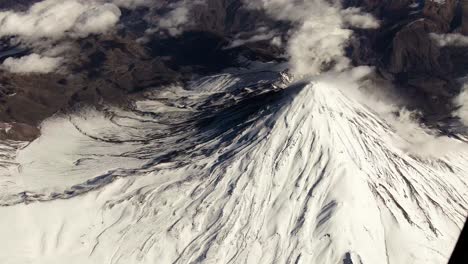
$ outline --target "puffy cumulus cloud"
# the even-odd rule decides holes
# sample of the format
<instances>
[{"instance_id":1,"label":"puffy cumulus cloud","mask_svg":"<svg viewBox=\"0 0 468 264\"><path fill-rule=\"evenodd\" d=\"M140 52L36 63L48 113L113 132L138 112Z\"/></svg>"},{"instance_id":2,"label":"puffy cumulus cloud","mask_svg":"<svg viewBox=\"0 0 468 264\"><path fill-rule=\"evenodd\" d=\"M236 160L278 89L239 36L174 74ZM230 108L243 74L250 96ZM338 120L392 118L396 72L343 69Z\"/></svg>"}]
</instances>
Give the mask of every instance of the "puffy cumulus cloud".
<instances>
[{"instance_id":1,"label":"puffy cumulus cloud","mask_svg":"<svg viewBox=\"0 0 468 264\"><path fill-rule=\"evenodd\" d=\"M430 33L430 37L437 42L438 45L442 47L449 46L455 46L457 47L468 46L468 37L458 33L438 34L434 33Z\"/></svg>"},{"instance_id":2,"label":"puffy cumulus cloud","mask_svg":"<svg viewBox=\"0 0 468 264\"><path fill-rule=\"evenodd\" d=\"M294 1L286 0L265 0L249 1L245 0L246 6L250 8L263 9L273 18L292 22L296 27L294 32L291 36L288 45L288 52L290 57L291 69L294 75L299 76L308 76L321 74L322 72L331 71L338 72L342 71L350 66L350 61L345 55L345 48L352 32L348 27L373 28L378 27L378 22L371 16L367 14L363 14L360 10L355 8L343 10L339 0L326 1L324 0L298 0Z\"/></svg>"},{"instance_id":3,"label":"puffy cumulus cloud","mask_svg":"<svg viewBox=\"0 0 468 264\"><path fill-rule=\"evenodd\" d=\"M85 37L92 34L100 34L105 33L112 29L119 21L121 14L119 6L134 7L148 0L44 0L34 4L27 10L22 12L9 10L0 12L0 37L7 36L14 36L12 41L16 45L23 45L33 49L35 54L18 59L11 58L6 60L2 66L9 71L21 73L30 72L34 72L45 73L54 71L66 56L67 50L71 46L68 41L71 39Z\"/></svg>"},{"instance_id":4,"label":"puffy cumulus cloud","mask_svg":"<svg viewBox=\"0 0 468 264\"><path fill-rule=\"evenodd\" d=\"M190 13L195 6L202 5L206 5L206 0L181 0L177 1L174 1L164 7L170 10L162 16L157 18L156 23L153 23L156 27L151 29L149 33L159 32L157 31L163 30L167 31L170 35L175 36L180 34L190 22Z\"/></svg>"},{"instance_id":5,"label":"puffy cumulus cloud","mask_svg":"<svg viewBox=\"0 0 468 264\"><path fill-rule=\"evenodd\" d=\"M60 65L62 61L62 58L48 57L37 54L32 54L19 58L8 58L3 62L2 67L4 69L14 73L47 73L55 71Z\"/></svg>"},{"instance_id":6,"label":"puffy cumulus cloud","mask_svg":"<svg viewBox=\"0 0 468 264\"><path fill-rule=\"evenodd\" d=\"M74 37L82 37L93 34L103 33L113 27L119 20L121 14L119 8L114 4L94 1L74 0L44 0L33 5L25 12L6 11L0 12L0 36L5 36L9 35L18 36L24 39L35 40L43 38L59 39L67 36Z\"/></svg>"},{"instance_id":7,"label":"puffy cumulus cloud","mask_svg":"<svg viewBox=\"0 0 468 264\"><path fill-rule=\"evenodd\" d=\"M464 125L468 126L468 84L465 84L462 91L455 99L455 103L459 108L455 113L460 119Z\"/></svg>"},{"instance_id":8,"label":"puffy cumulus cloud","mask_svg":"<svg viewBox=\"0 0 468 264\"><path fill-rule=\"evenodd\" d=\"M86 36L90 34L97 34L105 32L114 26L119 20L121 14L119 8L112 4L105 4L103 5L98 5L88 9L88 10L78 17L74 26L72 29L72 35L75 34L79 36Z\"/></svg>"},{"instance_id":9,"label":"puffy cumulus cloud","mask_svg":"<svg viewBox=\"0 0 468 264\"><path fill-rule=\"evenodd\" d=\"M336 20L335 13L331 8L323 12L330 12L321 19L309 19L304 22L296 33L294 33L289 43L288 50L292 71L296 75L303 76L312 75L316 75L326 71L341 71L348 68L350 61L345 55L344 49L349 38L352 34L351 30L341 28L338 20Z\"/></svg>"},{"instance_id":10,"label":"puffy cumulus cloud","mask_svg":"<svg viewBox=\"0 0 468 264\"><path fill-rule=\"evenodd\" d=\"M379 27L380 25L379 21L378 21L371 15L367 13L363 13L359 8L349 8L342 11L341 12L342 17L344 22L348 25L352 27L368 29L374 29Z\"/></svg>"},{"instance_id":11,"label":"puffy cumulus cloud","mask_svg":"<svg viewBox=\"0 0 468 264\"><path fill-rule=\"evenodd\" d=\"M301 1L275 0L256 0L252 1L244 0L244 4L249 8L254 9L261 9L265 10L268 14L274 18L287 21L304 21L309 16L308 12L309 3L306 1ZM320 4L316 8L320 8L323 1L316 1Z\"/></svg>"},{"instance_id":12,"label":"puffy cumulus cloud","mask_svg":"<svg viewBox=\"0 0 468 264\"><path fill-rule=\"evenodd\" d=\"M159 28L162 29L168 30L169 33L174 36L180 34L182 31L182 26L186 24L189 20L188 15L189 17L189 8L185 5L181 5L176 7L160 19L158 23Z\"/></svg>"}]
</instances>

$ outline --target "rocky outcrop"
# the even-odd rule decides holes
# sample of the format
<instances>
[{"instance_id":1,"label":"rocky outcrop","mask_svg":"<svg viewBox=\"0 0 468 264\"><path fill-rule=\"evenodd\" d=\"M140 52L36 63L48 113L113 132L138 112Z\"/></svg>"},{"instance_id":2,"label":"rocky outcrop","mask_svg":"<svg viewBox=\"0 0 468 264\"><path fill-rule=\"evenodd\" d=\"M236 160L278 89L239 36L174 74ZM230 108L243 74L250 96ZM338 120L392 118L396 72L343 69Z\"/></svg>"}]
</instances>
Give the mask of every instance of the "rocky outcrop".
<instances>
[{"instance_id":1,"label":"rocky outcrop","mask_svg":"<svg viewBox=\"0 0 468 264\"><path fill-rule=\"evenodd\" d=\"M455 12L458 4L458 0L426 0L424 5L423 12L423 16L433 21L437 24L441 32L446 32L450 30L450 25L455 15Z\"/></svg>"},{"instance_id":2,"label":"rocky outcrop","mask_svg":"<svg viewBox=\"0 0 468 264\"><path fill-rule=\"evenodd\" d=\"M422 109L424 113L433 114L449 115L454 108L451 102L460 90L460 86L455 79L463 74L462 69L466 68L463 48L440 47L431 37L431 33L443 34L450 33L461 28L462 32L468 31L468 25L466 17L468 16L468 1L449 0L443 1L434 0L420 1L412 0L390 1L379 1L361 0L358 5L371 12L383 22L380 29L376 31L367 31L358 33L359 37L366 39L360 41L365 46L368 54L375 54L375 59L366 59L363 63L377 66L385 79L393 81L396 86L413 102L415 107ZM356 58L352 57L356 64L361 64L362 55Z\"/></svg>"},{"instance_id":3,"label":"rocky outcrop","mask_svg":"<svg viewBox=\"0 0 468 264\"><path fill-rule=\"evenodd\" d=\"M392 51L389 70L394 73L400 73L404 72L409 73L434 73L441 74L445 71L449 70L441 57L441 51L431 39L429 33L436 32L439 30L436 22L423 18L410 23L397 32L392 42Z\"/></svg>"},{"instance_id":4,"label":"rocky outcrop","mask_svg":"<svg viewBox=\"0 0 468 264\"><path fill-rule=\"evenodd\" d=\"M179 74L172 70L159 60L152 58L144 47L131 40L112 37L104 37L100 38L89 38L80 41L75 49L70 51L70 59L66 68L57 73L39 74L35 73L25 74L10 73L5 71L0 72L0 121L9 122L19 122L35 126L39 124L43 119L52 115L58 111L67 109L77 104L97 104L101 102L124 103L127 94L150 87L159 86L179 80Z\"/></svg>"},{"instance_id":5,"label":"rocky outcrop","mask_svg":"<svg viewBox=\"0 0 468 264\"><path fill-rule=\"evenodd\" d=\"M425 2L421 15L413 20L402 26L400 30L393 36L390 59L389 70L396 74L400 73L417 74L422 73L436 75L446 75L452 71L452 67L447 56L443 56L440 49L434 41L430 37L429 33L445 33L449 31L451 22L454 18L457 1L453 0L439 1L429 0Z\"/></svg>"},{"instance_id":6,"label":"rocky outcrop","mask_svg":"<svg viewBox=\"0 0 468 264\"><path fill-rule=\"evenodd\" d=\"M36 126L32 126L27 124L14 122L10 123L1 123L0 121L0 140L9 139L7 140L24 141L30 141L36 138L40 135L40 131Z\"/></svg>"},{"instance_id":7,"label":"rocky outcrop","mask_svg":"<svg viewBox=\"0 0 468 264\"><path fill-rule=\"evenodd\" d=\"M468 35L468 0L460 0L462 12L462 34L467 35Z\"/></svg>"},{"instance_id":8,"label":"rocky outcrop","mask_svg":"<svg viewBox=\"0 0 468 264\"><path fill-rule=\"evenodd\" d=\"M371 65L376 67L380 78L393 84L399 95L407 103L406 107L422 112L422 119L426 124L443 130L444 122L453 120L452 113L457 108L452 101L459 93L462 86L459 82L459 78L468 75L468 47L440 47L432 37L431 33L443 34L461 32L465 34L468 33L468 0L459 0L439 1L429 0L425 1L417 0L378 1L368 0L344 0L345 7L351 6L358 7L373 14L381 23L381 27L377 30L364 30L356 31L350 44L349 55L355 65Z\"/></svg>"},{"instance_id":9,"label":"rocky outcrop","mask_svg":"<svg viewBox=\"0 0 468 264\"><path fill-rule=\"evenodd\" d=\"M282 23L273 20L263 12L259 10L255 10L246 8L243 0L206 0L205 4L196 5L191 12L192 29L204 31L210 31L227 36L228 35L234 35L241 32L252 32L256 30L260 27L264 26L276 29L280 29Z\"/></svg>"},{"instance_id":10,"label":"rocky outcrop","mask_svg":"<svg viewBox=\"0 0 468 264\"><path fill-rule=\"evenodd\" d=\"M0 2L0 10L7 10L5 9L12 10L10 9L19 10L25 10L30 6L35 3L40 1L42 0L3 0L1 1Z\"/></svg>"}]
</instances>

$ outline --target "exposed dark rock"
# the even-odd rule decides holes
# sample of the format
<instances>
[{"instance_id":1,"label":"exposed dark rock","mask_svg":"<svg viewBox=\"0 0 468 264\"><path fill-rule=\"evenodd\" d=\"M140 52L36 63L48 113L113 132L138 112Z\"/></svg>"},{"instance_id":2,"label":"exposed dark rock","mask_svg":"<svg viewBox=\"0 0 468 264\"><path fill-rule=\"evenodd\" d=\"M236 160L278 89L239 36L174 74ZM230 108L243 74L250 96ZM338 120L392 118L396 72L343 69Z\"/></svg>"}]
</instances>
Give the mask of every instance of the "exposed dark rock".
<instances>
[{"instance_id":1,"label":"exposed dark rock","mask_svg":"<svg viewBox=\"0 0 468 264\"><path fill-rule=\"evenodd\" d=\"M372 13L382 22L382 26L377 30L371 30L357 31L351 46L352 52L351 57L356 65L372 65L377 67L384 78L393 82L402 93L412 103L407 107L422 110L428 120L436 116L449 116L455 107L452 102L460 90L460 85L455 79L468 73L467 63L468 49L461 47L441 47L430 37L430 33L446 34L458 30L462 31L466 28L468 1L462 1L450 0L442 2L429 0L425 1L410 0L394 1L377 1L358 0L345 2L350 6L358 6Z\"/></svg>"},{"instance_id":2,"label":"exposed dark rock","mask_svg":"<svg viewBox=\"0 0 468 264\"><path fill-rule=\"evenodd\" d=\"M399 73L406 72L443 74L451 70L446 68L451 66L449 61L445 61L447 58L441 56L441 51L434 41L431 40L429 33L436 32L438 31L438 25L431 20L422 18L412 22L402 28L395 36L392 42L392 49L390 61L389 70L394 73Z\"/></svg>"},{"instance_id":3,"label":"exposed dark rock","mask_svg":"<svg viewBox=\"0 0 468 264\"><path fill-rule=\"evenodd\" d=\"M56 73L40 74L16 74L0 70L0 122L19 122L33 126L37 126L46 118L58 112L67 111L77 106L111 103L125 106L130 95L147 89L190 80L194 74L205 74L217 72L225 68L239 66L238 60L241 56L254 60L270 61L277 59L277 54L282 53L267 43L257 43L231 49L226 49L231 38L223 32L234 30L235 18L231 18L232 26L211 30L205 29L206 24L201 26L205 30L197 31L187 31L177 36L154 34L147 43L135 40L143 35L126 29L115 35L91 36L75 41L75 46L67 55L66 68ZM136 21L135 12L142 16L148 9L139 9L135 11L125 10L122 21L130 23L136 27L141 26ZM225 12L218 19L225 21ZM218 8L234 8L228 6ZM27 54L25 50L20 56Z\"/></svg>"},{"instance_id":4,"label":"exposed dark rock","mask_svg":"<svg viewBox=\"0 0 468 264\"><path fill-rule=\"evenodd\" d=\"M39 2L42 0L4 0L0 1L0 10L17 10L22 11L26 10L33 4L37 2Z\"/></svg>"},{"instance_id":5,"label":"exposed dark rock","mask_svg":"<svg viewBox=\"0 0 468 264\"><path fill-rule=\"evenodd\" d=\"M430 19L436 23L439 27L441 31L446 32L450 29L450 24L454 18L456 9L458 4L458 0L444 0L443 2L431 0L426 0L424 6L423 13L424 17Z\"/></svg>"},{"instance_id":6,"label":"exposed dark rock","mask_svg":"<svg viewBox=\"0 0 468 264\"><path fill-rule=\"evenodd\" d=\"M255 32L259 27L264 26L279 30L287 25L284 22L276 21L271 18L262 11L258 10L247 9L242 0L207 0L205 4L198 5L193 9L191 14L193 23L192 27L198 31L204 31L215 32L220 35L229 36L242 32Z\"/></svg>"},{"instance_id":7,"label":"exposed dark rock","mask_svg":"<svg viewBox=\"0 0 468 264\"><path fill-rule=\"evenodd\" d=\"M22 123L12 122L14 123L0 123L0 139L4 139L20 141L30 141L36 138L40 135L40 131L37 127Z\"/></svg>"},{"instance_id":8,"label":"exposed dark rock","mask_svg":"<svg viewBox=\"0 0 468 264\"><path fill-rule=\"evenodd\" d=\"M100 102L125 103L126 95L149 87L154 87L171 83L180 79L180 74L175 72L158 60L151 57L145 48L130 40L104 37L104 38L91 38L80 41L80 46L75 54L69 54L74 58L67 67L72 72L41 74L18 74L6 72L0 72L0 99L2 103L0 107L0 120L7 122L15 121L33 125L38 125L44 119L59 111L64 110L76 104L96 104Z\"/></svg>"},{"instance_id":9,"label":"exposed dark rock","mask_svg":"<svg viewBox=\"0 0 468 264\"><path fill-rule=\"evenodd\" d=\"M464 35L468 35L468 0L460 0L461 4L460 4L462 11L462 30L461 30Z\"/></svg>"}]
</instances>

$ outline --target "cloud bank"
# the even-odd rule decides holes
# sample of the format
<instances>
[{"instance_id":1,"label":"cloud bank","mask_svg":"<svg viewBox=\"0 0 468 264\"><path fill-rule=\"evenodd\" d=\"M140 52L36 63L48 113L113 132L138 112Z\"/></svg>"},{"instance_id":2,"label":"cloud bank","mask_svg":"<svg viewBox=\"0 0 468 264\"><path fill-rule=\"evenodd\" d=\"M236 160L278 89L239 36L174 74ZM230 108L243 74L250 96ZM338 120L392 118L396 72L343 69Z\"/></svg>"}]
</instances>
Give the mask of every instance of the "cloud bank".
<instances>
[{"instance_id":1,"label":"cloud bank","mask_svg":"<svg viewBox=\"0 0 468 264\"><path fill-rule=\"evenodd\" d=\"M71 0L46 0L32 5L28 11L24 12L5 11L0 13L0 36L18 36L24 39L34 41L42 38L59 39L65 37L85 37L91 34L98 34L103 33L112 28L119 20L121 13L119 9L115 4L109 3L101 3L93 1Z\"/></svg>"},{"instance_id":2,"label":"cloud bank","mask_svg":"<svg viewBox=\"0 0 468 264\"><path fill-rule=\"evenodd\" d=\"M34 49L35 53L18 59L12 58L7 59L2 65L3 69L16 73L25 73L29 72L40 73L46 73L51 72L57 69L63 61L63 57L66 52L66 49L70 47L66 42L78 38L83 38L93 34L102 34L112 30L119 21L121 14L119 7L134 8L140 5L148 5L150 0L45 0L33 4L28 10L23 12L17 11L4 11L0 12L0 37L10 36L14 36L15 45L19 43Z\"/></svg>"},{"instance_id":3,"label":"cloud bank","mask_svg":"<svg viewBox=\"0 0 468 264\"><path fill-rule=\"evenodd\" d=\"M32 54L30 55L19 58L8 58L3 62L2 67L4 69L14 73L18 73L22 74L27 73L47 73L55 71L60 65L63 59L58 58L42 56L38 54Z\"/></svg>"},{"instance_id":4,"label":"cloud bank","mask_svg":"<svg viewBox=\"0 0 468 264\"><path fill-rule=\"evenodd\" d=\"M150 34L157 32L164 31L168 33L172 36L176 36L182 33L185 29L187 25L191 24L190 17L190 13L193 9L195 7L199 5L206 5L206 0L175 0L170 3L162 6L160 6L157 4L152 7L159 8L168 9L168 12L160 16L155 16L149 19L151 24L155 27L150 29L146 32Z\"/></svg>"},{"instance_id":5,"label":"cloud bank","mask_svg":"<svg viewBox=\"0 0 468 264\"><path fill-rule=\"evenodd\" d=\"M430 33L430 37L434 40L435 40L437 44L441 47L452 46L457 47L461 47L468 46L468 37L458 33L438 34L434 33Z\"/></svg>"},{"instance_id":6,"label":"cloud bank","mask_svg":"<svg viewBox=\"0 0 468 264\"><path fill-rule=\"evenodd\" d=\"M360 8L350 8L343 10L340 12L344 23L349 26L351 27L367 29L375 29L379 27L380 27L380 23L371 15L367 13L363 13Z\"/></svg>"},{"instance_id":7,"label":"cloud bank","mask_svg":"<svg viewBox=\"0 0 468 264\"><path fill-rule=\"evenodd\" d=\"M174 36L180 34L182 30L181 27L186 24L189 20L188 15L189 17L189 9L186 5L182 4L178 6L177 6L167 14L160 19L158 23L159 28L168 30L169 34Z\"/></svg>"}]
</instances>

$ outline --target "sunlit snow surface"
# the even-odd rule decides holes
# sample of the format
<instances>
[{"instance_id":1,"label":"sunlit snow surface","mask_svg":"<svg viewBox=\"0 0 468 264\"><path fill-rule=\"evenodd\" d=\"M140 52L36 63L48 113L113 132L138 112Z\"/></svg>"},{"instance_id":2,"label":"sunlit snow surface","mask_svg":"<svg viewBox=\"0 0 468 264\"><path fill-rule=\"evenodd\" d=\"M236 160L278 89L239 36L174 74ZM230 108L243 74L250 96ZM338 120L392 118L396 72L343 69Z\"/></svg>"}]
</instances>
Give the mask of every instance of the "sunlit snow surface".
<instances>
[{"instance_id":1,"label":"sunlit snow surface","mask_svg":"<svg viewBox=\"0 0 468 264\"><path fill-rule=\"evenodd\" d=\"M275 72L257 72L252 74L227 74L203 78L185 88L171 87L148 94L145 99L135 103L134 112L110 108L104 111L86 110L78 114L53 118L44 124L42 137L25 147L24 143L4 142L0 148L0 263L123 263L331 263L358 264L447 263L467 214L468 200L468 149L450 153L441 159L422 158L406 153L397 147L402 139L379 117L325 81L284 85L286 78Z\"/></svg>"}]
</instances>

